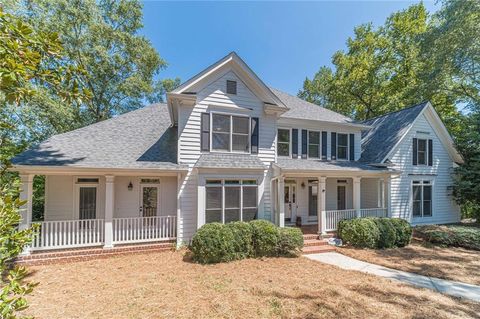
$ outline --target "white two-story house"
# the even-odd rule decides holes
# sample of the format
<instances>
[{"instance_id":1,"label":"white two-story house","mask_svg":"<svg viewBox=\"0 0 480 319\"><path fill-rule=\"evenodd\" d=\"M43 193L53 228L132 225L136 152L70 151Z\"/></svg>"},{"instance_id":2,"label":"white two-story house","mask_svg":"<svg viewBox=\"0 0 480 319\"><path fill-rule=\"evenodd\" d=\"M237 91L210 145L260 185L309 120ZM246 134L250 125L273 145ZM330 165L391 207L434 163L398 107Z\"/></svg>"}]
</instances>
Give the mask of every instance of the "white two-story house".
<instances>
[{"instance_id":1,"label":"white two-story house","mask_svg":"<svg viewBox=\"0 0 480 319\"><path fill-rule=\"evenodd\" d=\"M155 104L79 129L52 137L13 159L13 169L20 173L23 186L21 196L28 200L23 213L22 228L32 223L32 180L35 175L46 175L44 219L31 249L40 250L89 246L111 247L122 244L174 240L179 243L188 242L199 227L208 222L226 223L240 220L267 219L279 225L317 225L319 234L334 231L339 220L364 216L388 216L405 218L413 224L457 222L460 218L459 208L452 197L452 173L455 165L462 162L449 134L431 104L427 102L364 122L357 122L347 117L267 86L236 53L231 53L167 94L167 104Z\"/></svg>"}]
</instances>

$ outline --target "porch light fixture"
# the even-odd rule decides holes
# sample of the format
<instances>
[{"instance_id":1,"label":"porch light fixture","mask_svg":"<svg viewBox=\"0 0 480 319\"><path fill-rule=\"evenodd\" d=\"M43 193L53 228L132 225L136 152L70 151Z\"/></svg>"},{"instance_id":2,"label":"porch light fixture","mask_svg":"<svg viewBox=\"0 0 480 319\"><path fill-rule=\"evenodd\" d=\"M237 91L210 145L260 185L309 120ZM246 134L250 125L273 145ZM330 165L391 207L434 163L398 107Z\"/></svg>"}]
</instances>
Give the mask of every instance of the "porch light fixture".
<instances>
[{"instance_id":1,"label":"porch light fixture","mask_svg":"<svg viewBox=\"0 0 480 319\"><path fill-rule=\"evenodd\" d=\"M131 181L130 181L127 188L128 188L129 191L132 191L133 189L133 185Z\"/></svg>"},{"instance_id":2,"label":"porch light fixture","mask_svg":"<svg viewBox=\"0 0 480 319\"><path fill-rule=\"evenodd\" d=\"M304 189L305 188L305 184L303 181L301 184L301 188Z\"/></svg>"}]
</instances>

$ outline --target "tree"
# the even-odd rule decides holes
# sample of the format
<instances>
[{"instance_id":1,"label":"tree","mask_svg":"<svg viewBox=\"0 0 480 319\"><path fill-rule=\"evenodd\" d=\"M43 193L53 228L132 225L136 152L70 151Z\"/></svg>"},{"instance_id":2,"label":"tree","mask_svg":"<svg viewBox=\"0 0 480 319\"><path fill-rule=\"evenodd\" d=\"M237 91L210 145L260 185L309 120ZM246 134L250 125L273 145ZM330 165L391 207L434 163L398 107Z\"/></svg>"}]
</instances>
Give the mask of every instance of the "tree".
<instances>
[{"instance_id":1,"label":"tree","mask_svg":"<svg viewBox=\"0 0 480 319\"><path fill-rule=\"evenodd\" d=\"M370 24L361 25L355 28L354 37L347 40L347 51L337 51L332 58L333 69L325 66L321 67L312 80L307 78L304 82L303 89L299 92L299 96L311 102L319 104L358 120L363 120L414 105L425 100L430 100L451 130L458 131L458 113L455 107L455 98L442 91L438 90L428 79L432 74L434 66L426 56L428 21L428 14L423 4L411 5L407 10L394 13L387 19L384 25L376 29Z\"/></svg>"},{"instance_id":2,"label":"tree","mask_svg":"<svg viewBox=\"0 0 480 319\"><path fill-rule=\"evenodd\" d=\"M166 63L159 55L146 38L137 34L142 26L142 6L140 2L135 0L126 0L118 1L102 0L98 1L92 0L32 0L23 2L19 5L10 5L9 9L17 14L22 15L34 26L40 30L52 30L58 33L63 44L69 62L79 65L86 71L81 77L82 88L88 89L92 97L77 108L74 121L77 127L100 121L125 112L142 107L145 100L154 101L161 100L162 95L157 93L163 89L162 80L154 80L158 75L159 71L165 67Z\"/></svg>"}]
</instances>

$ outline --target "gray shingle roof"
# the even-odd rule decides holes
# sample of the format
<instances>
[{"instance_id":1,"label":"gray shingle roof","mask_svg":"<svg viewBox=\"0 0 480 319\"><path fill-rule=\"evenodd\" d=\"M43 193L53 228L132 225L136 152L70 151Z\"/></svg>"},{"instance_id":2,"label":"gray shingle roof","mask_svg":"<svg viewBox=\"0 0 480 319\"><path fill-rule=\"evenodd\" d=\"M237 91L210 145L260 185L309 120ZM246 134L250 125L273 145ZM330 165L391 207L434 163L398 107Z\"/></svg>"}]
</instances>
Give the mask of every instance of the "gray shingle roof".
<instances>
[{"instance_id":1,"label":"gray shingle roof","mask_svg":"<svg viewBox=\"0 0 480 319\"><path fill-rule=\"evenodd\" d=\"M177 164L177 129L170 127L170 119L166 104L155 104L100 122L72 131L54 136L34 147L20 154L13 159L12 164L18 165L58 166L100 168L156 169L178 169L182 167Z\"/></svg>"},{"instance_id":2,"label":"gray shingle roof","mask_svg":"<svg viewBox=\"0 0 480 319\"><path fill-rule=\"evenodd\" d=\"M422 110L427 106L428 102L424 102L417 105L365 121L362 124L371 125L371 129L362 132L362 146L361 144L362 154L360 160L361 162L370 163L380 163L407 131L412 123L413 123Z\"/></svg>"},{"instance_id":3,"label":"gray shingle roof","mask_svg":"<svg viewBox=\"0 0 480 319\"><path fill-rule=\"evenodd\" d=\"M313 120L333 122L342 123L355 123L352 119L343 115L327 109L315 104L306 101L302 99L295 96L290 95L286 93L273 88L269 88L290 110L281 115L282 118L309 119Z\"/></svg>"},{"instance_id":4,"label":"gray shingle roof","mask_svg":"<svg viewBox=\"0 0 480 319\"><path fill-rule=\"evenodd\" d=\"M319 171L383 171L387 170L386 168L370 166L370 165L364 163L349 161L327 161L307 159L298 159L282 158L278 158L276 165L282 169L287 170L296 170Z\"/></svg>"},{"instance_id":5,"label":"gray shingle roof","mask_svg":"<svg viewBox=\"0 0 480 319\"><path fill-rule=\"evenodd\" d=\"M212 153L211 153L207 154L202 154L195 165L195 167L200 168L217 168L248 169L265 169L267 168L260 160L257 155L239 154Z\"/></svg>"}]
</instances>

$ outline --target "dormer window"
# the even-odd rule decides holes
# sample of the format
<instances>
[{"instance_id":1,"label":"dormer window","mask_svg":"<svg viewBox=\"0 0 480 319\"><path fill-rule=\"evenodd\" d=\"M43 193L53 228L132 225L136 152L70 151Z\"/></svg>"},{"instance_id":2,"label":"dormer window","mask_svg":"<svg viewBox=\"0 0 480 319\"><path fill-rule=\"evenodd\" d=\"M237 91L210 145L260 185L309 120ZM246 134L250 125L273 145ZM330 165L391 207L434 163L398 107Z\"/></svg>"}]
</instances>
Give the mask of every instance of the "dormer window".
<instances>
[{"instance_id":1,"label":"dormer window","mask_svg":"<svg viewBox=\"0 0 480 319\"><path fill-rule=\"evenodd\" d=\"M226 82L226 90L227 94L231 94L236 95L237 93L237 83L236 81L228 80Z\"/></svg>"}]
</instances>

